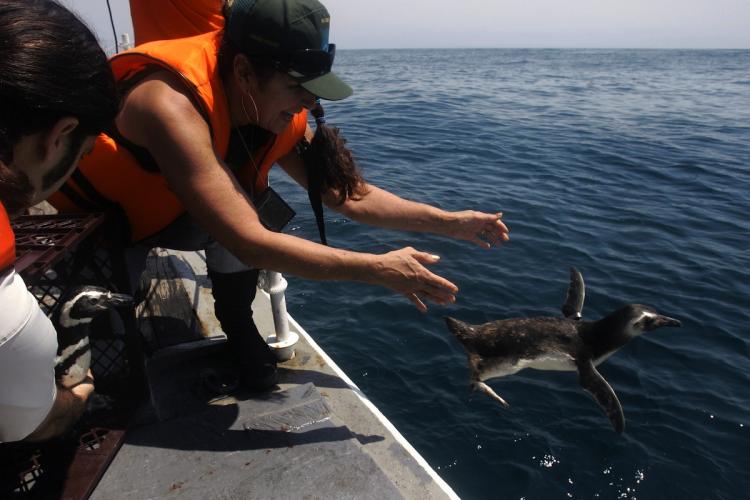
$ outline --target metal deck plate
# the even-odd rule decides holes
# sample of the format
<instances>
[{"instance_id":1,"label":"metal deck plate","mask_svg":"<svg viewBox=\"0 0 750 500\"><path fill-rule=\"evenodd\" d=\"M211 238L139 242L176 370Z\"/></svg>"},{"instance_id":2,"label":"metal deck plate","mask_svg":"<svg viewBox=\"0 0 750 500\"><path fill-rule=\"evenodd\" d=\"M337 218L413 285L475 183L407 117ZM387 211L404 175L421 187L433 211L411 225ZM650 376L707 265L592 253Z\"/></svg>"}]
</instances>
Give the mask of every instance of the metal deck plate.
<instances>
[{"instance_id":1,"label":"metal deck plate","mask_svg":"<svg viewBox=\"0 0 750 500\"><path fill-rule=\"evenodd\" d=\"M245 400L228 399L226 405L211 405L198 414L131 429L122 448L94 493L93 499L178 497L191 499L220 498L354 498L377 499L402 498L397 488L359 444L384 438L380 436L362 436L354 434L333 415L318 391L311 383Z\"/></svg>"}]
</instances>

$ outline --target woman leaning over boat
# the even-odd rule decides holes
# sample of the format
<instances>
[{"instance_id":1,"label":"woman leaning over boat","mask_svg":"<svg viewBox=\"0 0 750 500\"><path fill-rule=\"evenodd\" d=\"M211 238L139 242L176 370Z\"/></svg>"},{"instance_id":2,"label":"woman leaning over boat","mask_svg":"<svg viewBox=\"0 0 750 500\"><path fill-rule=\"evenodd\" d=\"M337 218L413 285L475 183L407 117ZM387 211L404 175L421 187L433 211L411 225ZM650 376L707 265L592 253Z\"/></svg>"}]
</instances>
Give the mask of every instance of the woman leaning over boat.
<instances>
[{"instance_id":1,"label":"woman leaning over boat","mask_svg":"<svg viewBox=\"0 0 750 500\"><path fill-rule=\"evenodd\" d=\"M149 42L112 58L111 65L125 98L114 128L98 139L93 154L82 162L71 183L50 200L62 211L107 208L121 212L127 228L126 240L144 250L154 246L186 250L205 249L217 314L242 381L250 389L264 390L276 384L276 359L254 326L251 308L259 269L268 269L317 280L348 280L380 285L402 294L424 311L426 299L442 304L454 302L457 286L427 269L439 257L409 247L382 254L359 253L326 246L278 232L286 213L265 207L282 205L268 186L268 172L275 162L305 189L312 183L311 200L320 195L327 206L356 221L393 229L428 232L471 241L485 248L509 238L498 213L450 212L401 198L365 182L335 129L324 127L320 109L316 136L307 124L307 111L316 107L316 99L339 100L349 96L352 90L331 71L336 47L328 41L330 14L317 0L258 0L254 2L234 2L228 13L225 29L187 38Z\"/></svg>"}]
</instances>

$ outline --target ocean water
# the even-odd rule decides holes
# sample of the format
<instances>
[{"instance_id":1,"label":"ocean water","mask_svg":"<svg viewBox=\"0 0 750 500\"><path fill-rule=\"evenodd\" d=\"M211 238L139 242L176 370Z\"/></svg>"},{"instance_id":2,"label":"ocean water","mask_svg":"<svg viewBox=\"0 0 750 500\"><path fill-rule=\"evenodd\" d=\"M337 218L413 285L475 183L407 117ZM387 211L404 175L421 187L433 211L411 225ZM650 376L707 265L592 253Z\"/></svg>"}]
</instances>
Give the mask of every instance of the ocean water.
<instances>
[{"instance_id":1,"label":"ocean water","mask_svg":"<svg viewBox=\"0 0 750 500\"><path fill-rule=\"evenodd\" d=\"M746 499L750 490L750 124L750 51L568 50L391 50L339 52L335 70L356 89L353 98L327 105L329 123L341 127L368 180L400 195L449 209L502 210L512 241L492 251L431 235L367 228L327 211L328 240L334 246L368 252L383 252L409 245L443 256L433 269L462 288L456 304L419 313L407 300L381 288L359 284L311 282L291 277L287 300L291 312L461 497L474 499L659 498ZM445 314L475 323L516 316L559 315L571 264L581 270L588 285L584 319L597 319L626 302L644 303L683 321L683 328L659 330L638 338L598 367L619 396L626 418L626 433L617 436L597 404L578 386L576 374L526 371L490 383L512 406L505 410L484 395L469 392L466 355L443 324ZM305 194L276 173L272 181L299 213L290 232L314 240L318 236Z\"/></svg>"}]
</instances>

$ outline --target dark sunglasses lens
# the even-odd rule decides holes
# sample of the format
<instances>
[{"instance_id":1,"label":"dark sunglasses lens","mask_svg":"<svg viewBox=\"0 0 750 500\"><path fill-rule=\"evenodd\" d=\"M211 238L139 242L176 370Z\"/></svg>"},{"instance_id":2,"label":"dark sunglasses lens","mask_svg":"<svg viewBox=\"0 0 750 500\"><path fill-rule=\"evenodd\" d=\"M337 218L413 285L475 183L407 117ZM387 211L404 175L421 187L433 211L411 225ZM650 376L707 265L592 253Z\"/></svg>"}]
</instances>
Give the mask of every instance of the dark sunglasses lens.
<instances>
[{"instance_id":1,"label":"dark sunglasses lens","mask_svg":"<svg viewBox=\"0 0 750 500\"><path fill-rule=\"evenodd\" d=\"M294 71L306 76L315 76L324 74L331 71L332 58L329 52L319 51L305 51L294 54L291 61L291 66Z\"/></svg>"}]
</instances>

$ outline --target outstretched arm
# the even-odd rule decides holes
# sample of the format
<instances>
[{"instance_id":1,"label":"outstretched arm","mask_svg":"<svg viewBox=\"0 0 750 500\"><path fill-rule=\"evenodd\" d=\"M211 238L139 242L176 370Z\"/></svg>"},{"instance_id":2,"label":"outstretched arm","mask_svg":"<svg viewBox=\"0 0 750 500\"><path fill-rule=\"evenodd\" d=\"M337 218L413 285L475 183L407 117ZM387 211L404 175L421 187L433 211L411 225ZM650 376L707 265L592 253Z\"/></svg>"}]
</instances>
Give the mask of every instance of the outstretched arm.
<instances>
[{"instance_id":1,"label":"outstretched arm","mask_svg":"<svg viewBox=\"0 0 750 500\"><path fill-rule=\"evenodd\" d=\"M469 241L483 248L488 248L509 240L508 229L501 219L503 213L487 213L471 210L450 212L422 203L407 200L387 191L372 185L367 185L363 196L358 199L348 199L341 205L336 205L332 198L328 196L328 206L355 221L392 229L426 232Z\"/></svg>"},{"instance_id":2,"label":"outstretched arm","mask_svg":"<svg viewBox=\"0 0 750 500\"><path fill-rule=\"evenodd\" d=\"M408 200L370 184L364 184L361 196L348 198L342 205L338 203L336 193L330 192L323 195L323 200L328 207L358 222L385 228L410 231L426 232L469 241L483 248L488 248L509 240L508 229L501 219L502 213L487 213L471 210L450 212L426 204ZM278 161L283 169L303 187L307 189L307 179L303 161L295 151Z\"/></svg>"},{"instance_id":3,"label":"outstretched arm","mask_svg":"<svg viewBox=\"0 0 750 500\"><path fill-rule=\"evenodd\" d=\"M422 310L427 309L420 298L427 298L438 303L453 302L457 287L449 281L429 271L425 266L436 262L437 258L409 247L381 255L359 253L328 247L289 235L268 231L260 222L254 207L232 173L215 155L208 126L187 96L179 90L181 82L168 73L157 73L142 82L126 97L117 125L122 134L151 152L172 190L199 224L238 258L251 267L274 270L312 279L357 281L381 285L403 294Z\"/></svg>"}]
</instances>

